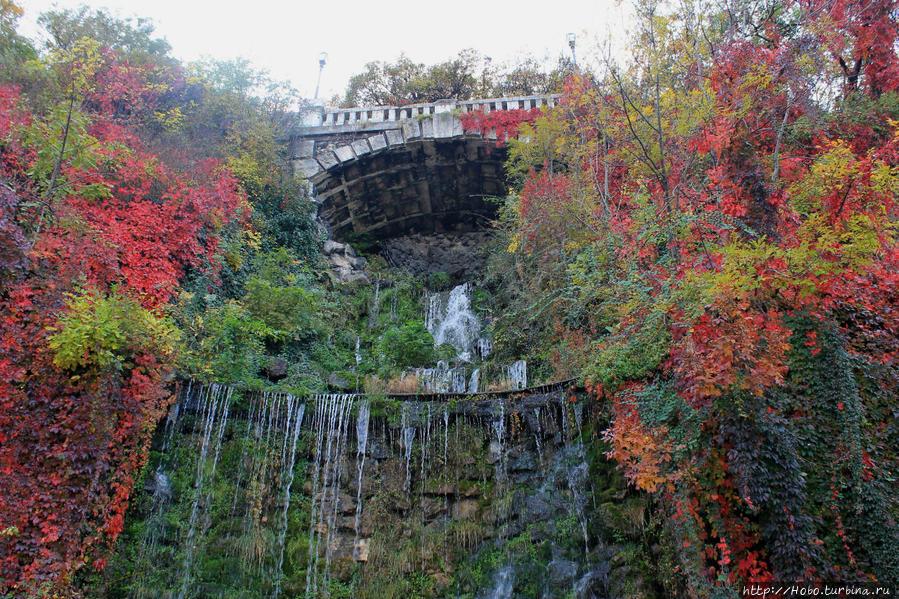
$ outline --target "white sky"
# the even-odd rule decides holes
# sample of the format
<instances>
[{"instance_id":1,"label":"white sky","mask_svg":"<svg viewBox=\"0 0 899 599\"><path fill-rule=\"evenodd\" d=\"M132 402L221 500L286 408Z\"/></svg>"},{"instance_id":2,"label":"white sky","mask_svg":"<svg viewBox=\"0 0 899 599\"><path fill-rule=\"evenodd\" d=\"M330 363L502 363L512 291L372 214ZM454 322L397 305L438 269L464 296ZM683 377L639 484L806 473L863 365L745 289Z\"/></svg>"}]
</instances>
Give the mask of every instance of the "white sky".
<instances>
[{"instance_id":1,"label":"white sky","mask_svg":"<svg viewBox=\"0 0 899 599\"><path fill-rule=\"evenodd\" d=\"M318 72L318 53L328 51L328 61L322 76L320 98L342 93L350 76L363 70L365 63L376 60L394 61L402 52L415 61L430 64L451 58L462 48L472 48L500 63L525 53L554 62L559 55L568 53L566 33L576 32L578 61L582 62L597 54L598 40L612 39L616 45L623 43L628 9L611 0L495 1L413 2L345 0L329 1L225 0L18 0L26 13L19 25L19 32L34 39L40 32L34 21L40 13L52 7L73 8L83 4L106 8L119 17L138 16L152 18L158 34L169 41L174 56L187 62L206 56L222 59L245 57L257 67L266 68L275 79L290 81L305 96L312 97Z\"/></svg>"}]
</instances>

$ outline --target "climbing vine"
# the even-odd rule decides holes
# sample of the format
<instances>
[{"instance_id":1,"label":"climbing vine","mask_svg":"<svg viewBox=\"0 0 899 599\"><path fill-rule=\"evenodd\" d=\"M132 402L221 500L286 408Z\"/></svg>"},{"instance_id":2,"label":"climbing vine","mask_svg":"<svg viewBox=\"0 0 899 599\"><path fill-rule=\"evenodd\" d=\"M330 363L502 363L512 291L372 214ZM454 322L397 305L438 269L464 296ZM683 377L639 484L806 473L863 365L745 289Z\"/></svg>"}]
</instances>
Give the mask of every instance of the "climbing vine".
<instances>
[{"instance_id":1,"label":"climbing vine","mask_svg":"<svg viewBox=\"0 0 899 599\"><path fill-rule=\"evenodd\" d=\"M638 2L637 49L630 69L609 68L603 80L580 74L570 77L558 107L528 125L526 140L510 139L510 172L523 174L523 183L507 204L506 229L529 310L557 323L543 334L542 343L569 357L557 366L560 375L579 362L588 387L608 409L612 423L604 433L613 457L633 486L653 495L671 516L670 526L680 545L681 571L695 596L709 596L751 580L897 580L899 564L882 550L887 539L899 539L899 504L886 490L897 456L890 414L896 403L876 388L895 390L897 339L897 196L899 180L895 42L899 37L892 1L870 4L790 2L759 15L738 1L714 16L690 6L674 9ZM491 128L473 118L481 132Z\"/></svg>"}]
</instances>

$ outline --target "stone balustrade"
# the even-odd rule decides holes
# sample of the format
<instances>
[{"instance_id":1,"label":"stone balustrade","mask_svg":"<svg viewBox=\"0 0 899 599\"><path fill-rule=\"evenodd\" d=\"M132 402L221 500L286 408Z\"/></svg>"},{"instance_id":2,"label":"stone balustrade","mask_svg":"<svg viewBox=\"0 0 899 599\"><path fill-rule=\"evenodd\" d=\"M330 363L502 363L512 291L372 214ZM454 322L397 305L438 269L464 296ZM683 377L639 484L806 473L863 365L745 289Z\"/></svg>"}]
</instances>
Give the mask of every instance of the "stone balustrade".
<instances>
[{"instance_id":1,"label":"stone balustrade","mask_svg":"<svg viewBox=\"0 0 899 599\"><path fill-rule=\"evenodd\" d=\"M559 98L558 94L544 94L546 95L523 96L483 99L461 100L448 99L429 103L411 104L403 106L381 106L359 107L331 110L324 110L322 106L314 112L306 122L306 127L342 127L358 125L366 123L399 123L403 121L442 113L459 111L463 113L478 111L491 112L499 110L507 110L522 109L527 110L544 106L553 107Z\"/></svg>"}]
</instances>

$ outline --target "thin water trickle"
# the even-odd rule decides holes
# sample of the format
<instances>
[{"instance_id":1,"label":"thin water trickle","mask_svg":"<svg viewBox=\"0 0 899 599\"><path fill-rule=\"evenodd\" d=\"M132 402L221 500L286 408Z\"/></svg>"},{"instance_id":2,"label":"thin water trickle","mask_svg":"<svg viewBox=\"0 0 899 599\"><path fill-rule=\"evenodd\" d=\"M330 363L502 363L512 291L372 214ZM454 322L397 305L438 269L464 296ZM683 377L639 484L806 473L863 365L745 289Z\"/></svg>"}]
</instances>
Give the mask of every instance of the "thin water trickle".
<instances>
[{"instance_id":1,"label":"thin water trickle","mask_svg":"<svg viewBox=\"0 0 899 599\"><path fill-rule=\"evenodd\" d=\"M497 571L494 577L494 586L486 596L486 599L507 599L511 598L514 587L514 571L511 565L507 565Z\"/></svg>"},{"instance_id":2,"label":"thin water trickle","mask_svg":"<svg viewBox=\"0 0 899 599\"><path fill-rule=\"evenodd\" d=\"M376 326L380 309L380 279L377 279L375 283L375 291L369 313L369 317L368 328L371 329Z\"/></svg>"},{"instance_id":3,"label":"thin water trickle","mask_svg":"<svg viewBox=\"0 0 899 599\"><path fill-rule=\"evenodd\" d=\"M535 406L534 410L536 427L535 435L534 436L536 448L538 455L538 465L543 463L542 439L543 433L540 418L540 408Z\"/></svg>"},{"instance_id":4,"label":"thin water trickle","mask_svg":"<svg viewBox=\"0 0 899 599\"><path fill-rule=\"evenodd\" d=\"M363 512L362 501L362 490L364 469L369 431L370 409L370 405L368 401L364 401L359 404L358 409L356 430L357 442L357 467L358 469L356 503L354 523L354 534L353 559L357 561L361 560L359 541L361 520Z\"/></svg>"},{"instance_id":5,"label":"thin water trickle","mask_svg":"<svg viewBox=\"0 0 899 599\"><path fill-rule=\"evenodd\" d=\"M291 490L294 480L294 470L297 440L305 412L305 404L289 395L286 429L284 433L286 442L289 436L291 447L286 467L287 479L284 485L284 494L281 518L279 525L277 546L279 554L277 567L275 571L276 581L275 589L272 598L277 599L280 593L280 587L283 576L283 568L284 550L288 521L288 514L291 498Z\"/></svg>"},{"instance_id":6,"label":"thin water trickle","mask_svg":"<svg viewBox=\"0 0 899 599\"><path fill-rule=\"evenodd\" d=\"M183 560L181 582L178 599L183 599L190 581L192 560L196 549L195 544L196 528L200 511L208 505L210 498L205 493L204 482L214 476L220 450L222 437L228 417L232 388L218 385L211 385L206 388L200 401L202 406L200 412L203 425L202 441L199 450L196 475L194 481L194 493L186 538L184 542L185 556ZM210 468L207 460L211 442L214 447L212 464Z\"/></svg>"},{"instance_id":7,"label":"thin water trickle","mask_svg":"<svg viewBox=\"0 0 899 599\"><path fill-rule=\"evenodd\" d=\"M411 462L412 444L417 430L413 426L409 426L403 428L403 436L406 471L406 475L404 485L404 490L407 496L411 493Z\"/></svg>"}]
</instances>

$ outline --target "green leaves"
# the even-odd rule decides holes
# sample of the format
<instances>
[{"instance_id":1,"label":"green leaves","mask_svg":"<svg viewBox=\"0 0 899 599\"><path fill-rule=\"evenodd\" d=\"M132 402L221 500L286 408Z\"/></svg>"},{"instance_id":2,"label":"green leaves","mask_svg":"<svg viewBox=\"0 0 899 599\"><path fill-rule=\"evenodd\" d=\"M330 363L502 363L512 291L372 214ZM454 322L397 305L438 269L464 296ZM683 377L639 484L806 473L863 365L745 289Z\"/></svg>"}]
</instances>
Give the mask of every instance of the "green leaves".
<instances>
[{"instance_id":1,"label":"green leaves","mask_svg":"<svg viewBox=\"0 0 899 599\"><path fill-rule=\"evenodd\" d=\"M115 290L105 296L94 288L88 288L77 294L70 294L67 304L68 311L58 319L57 326L47 329L54 333L48 340L49 347L54 354L53 363L64 370L120 368L137 354L151 347L162 349L165 354L173 354L180 343L180 333L168 319L161 318L142 308L136 300Z\"/></svg>"},{"instance_id":2,"label":"green leaves","mask_svg":"<svg viewBox=\"0 0 899 599\"><path fill-rule=\"evenodd\" d=\"M435 360L434 340L421 320L410 320L399 326L393 326L387 329L378 343L378 351L391 365L417 367L432 364Z\"/></svg>"}]
</instances>

